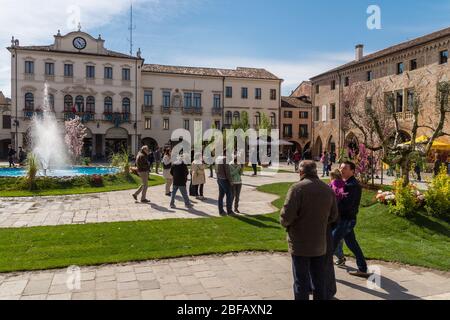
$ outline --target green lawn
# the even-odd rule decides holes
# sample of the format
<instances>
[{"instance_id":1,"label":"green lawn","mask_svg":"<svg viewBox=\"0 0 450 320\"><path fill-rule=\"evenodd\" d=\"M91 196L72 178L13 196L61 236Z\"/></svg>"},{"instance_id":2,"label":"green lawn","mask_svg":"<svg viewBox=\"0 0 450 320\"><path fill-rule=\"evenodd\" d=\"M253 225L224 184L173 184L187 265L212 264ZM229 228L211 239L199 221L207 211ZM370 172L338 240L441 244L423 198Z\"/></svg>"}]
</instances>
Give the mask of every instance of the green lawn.
<instances>
[{"instance_id":1,"label":"green lawn","mask_svg":"<svg viewBox=\"0 0 450 320\"><path fill-rule=\"evenodd\" d=\"M133 175L126 177L117 175L117 176L106 179L104 179L104 185L101 187L94 187L84 182L78 184L76 183L63 188L54 188L39 190L34 190L32 191L15 189L15 190L0 190L0 195L3 197L22 197L41 196L64 195L80 194L101 193L115 191L128 190L136 188L140 185L140 178ZM149 186L154 186L164 184L165 180L161 176L151 175L149 179ZM0 178L0 180L4 179L4 182L0 181L0 186L9 183L4 178Z\"/></svg>"},{"instance_id":2,"label":"green lawn","mask_svg":"<svg viewBox=\"0 0 450 320\"><path fill-rule=\"evenodd\" d=\"M132 222L11 229L0 229L0 272L47 269L77 265L92 265L154 259L248 251L287 251L286 234L279 224L279 213L274 213L269 215L250 217L245 216L201 219L179 219L139 222ZM450 270L449 235L449 225L443 222L421 214L411 221L390 215L385 207L378 204L370 205L375 192L365 192L363 203L368 206L361 209L357 231L358 238L367 258L392 261L444 270ZM264 186L259 190L280 195L280 199L273 203L278 207L282 206L284 197L290 184L284 183Z\"/></svg>"}]
</instances>

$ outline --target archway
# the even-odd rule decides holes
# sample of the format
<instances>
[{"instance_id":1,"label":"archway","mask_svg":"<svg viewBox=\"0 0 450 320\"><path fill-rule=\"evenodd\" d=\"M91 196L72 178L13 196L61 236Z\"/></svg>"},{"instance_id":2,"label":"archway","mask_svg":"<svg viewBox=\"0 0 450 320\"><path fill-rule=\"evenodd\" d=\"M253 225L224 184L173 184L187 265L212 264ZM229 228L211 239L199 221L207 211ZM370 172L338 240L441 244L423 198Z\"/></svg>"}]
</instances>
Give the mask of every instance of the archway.
<instances>
[{"instance_id":1,"label":"archway","mask_svg":"<svg viewBox=\"0 0 450 320\"><path fill-rule=\"evenodd\" d=\"M308 142L304 147L304 152L303 156L305 160L312 160L312 153L311 146L311 142Z\"/></svg>"},{"instance_id":2,"label":"archway","mask_svg":"<svg viewBox=\"0 0 450 320\"><path fill-rule=\"evenodd\" d=\"M316 158L320 158L323 152L323 146L322 139L319 137L318 137L314 146L314 155Z\"/></svg>"},{"instance_id":3,"label":"archway","mask_svg":"<svg viewBox=\"0 0 450 320\"><path fill-rule=\"evenodd\" d=\"M120 128L111 128L106 132L105 137L105 153L107 157L111 156L112 154L121 152L125 150L129 152L129 136L127 130L119 127Z\"/></svg>"},{"instance_id":4,"label":"archway","mask_svg":"<svg viewBox=\"0 0 450 320\"><path fill-rule=\"evenodd\" d=\"M283 156L287 158L288 155L290 154L292 158L292 155L298 150L302 155L302 148L300 144L296 141L288 141L293 144L290 146L283 146Z\"/></svg>"},{"instance_id":5,"label":"archway","mask_svg":"<svg viewBox=\"0 0 450 320\"><path fill-rule=\"evenodd\" d=\"M327 147L327 151L330 153L336 153L336 144L334 140L334 138L335 137L331 136L330 137L328 140Z\"/></svg>"},{"instance_id":6,"label":"archway","mask_svg":"<svg viewBox=\"0 0 450 320\"><path fill-rule=\"evenodd\" d=\"M83 156L88 158L92 158L93 154L93 136L92 131L88 128L86 128L86 136L83 140L83 148L82 152Z\"/></svg>"},{"instance_id":7,"label":"archway","mask_svg":"<svg viewBox=\"0 0 450 320\"><path fill-rule=\"evenodd\" d=\"M145 137L147 138L142 139L142 146L148 146L150 150L151 150L155 151L158 146L158 144L156 140L150 137Z\"/></svg>"},{"instance_id":8,"label":"archway","mask_svg":"<svg viewBox=\"0 0 450 320\"><path fill-rule=\"evenodd\" d=\"M8 150L8 146L12 143L11 140L12 139L3 139L5 140L0 140L0 159L7 159Z\"/></svg>"}]
</instances>

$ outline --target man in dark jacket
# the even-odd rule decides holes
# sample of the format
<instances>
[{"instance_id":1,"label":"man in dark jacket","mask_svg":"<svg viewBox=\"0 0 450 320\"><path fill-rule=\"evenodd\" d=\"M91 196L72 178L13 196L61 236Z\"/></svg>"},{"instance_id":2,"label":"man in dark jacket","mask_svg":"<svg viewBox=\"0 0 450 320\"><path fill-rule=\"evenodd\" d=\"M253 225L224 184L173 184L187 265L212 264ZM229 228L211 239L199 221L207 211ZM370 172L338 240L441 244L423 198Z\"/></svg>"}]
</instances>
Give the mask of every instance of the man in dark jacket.
<instances>
[{"instance_id":1,"label":"man in dark jacket","mask_svg":"<svg viewBox=\"0 0 450 320\"><path fill-rule=\"evenodd\" d=\"M189 171L187 166L183 159L183 156L179 156L176 162L172 163L171 170L170 172L173 177L173 189L171 195L171 200L170 207L174 209L176 208L175 203L175 199L178 189L181 192L186 208L191 208L193 207L190 201L187 191L186 186L187 182L187 178L189 174Z\"/></svg>"},{"instance_id":2,"label":"man in dark jacket","mask_svg":"<svg viewBox=\"0 0 450 320\"><path fill-rule=\"evenodd\" d=\"M358 268L358 271L350 272L348 273L352 275L362 277L366 277L370 276L367 272L368 270L366 261L363 253L356 239L354 229L356 225L362 193L362 188L354 175L356 168L355 164L349 161L347 161L341 165L340 169L342 176L345 181L345 185L344 192L348 195L342 199L339 206L339 211L340 219L336 227L333 231L333 240L335 248L335 253L338 258L336 265L341 266L345 265L345 258L342 247L340 244L342 240L345 240L346 245L353 253L355 255Z\"/></svg>"},{"instance_id":3,"label":"man in dark jacket","mask_svg":"<svg viewBox=\"0 0 450 320\"><path fill-rule=\"evenodd\" d=\"M8 157L9 167L14 167L15 165L14 161L14 157L16 153L16 152L13 148L11 144L9 145L8 146Z\"/></svg>"},{"instance_id":4,"label":"man in dark jacket","mask_svg":"<svg viewBox=\"0 0 450 320\"><path fill-rule=\"evenodd\" d=\"M136 192L131 196L137 201L138 194L142 193L141 198L141 203L149 203L150 201L146 198L146 194L148 189L148 185L149 173L150 167L148 161L148 153L149 151L147 146L143 146L138 154L136 158L136 164L138 171L138 173L142 181L142 184Z\"/></svg>"},{"instance_id":5,"label":"man in dark jacket","mask_svg":"<svg viewBox=\"0 0 450 320\"><path fill-rule=\"evenodd\" d=\"M327 279L326 255L327 249L327 231L328 225L336 220L338 216L337 200L332 190L318 178L316 162L310 161L303 161L300 165L299 169L301 181L290 188L283 208L281 212L281 225L287 229L288 235L289 251L292 256L294 281L294 294L296 300L309 300L309 293L311 289L311 281L312 279L314 300L324 300L328 299L326 278Z\"/></svg>"},{"instance_id":6,"label":"man in dark jacket","mask_svg":"<svg viewBox=\"0 0 450 320\"><path fill-rule=\"evenodd\" d=\"M219 214L223 216L229 215L233 215L235 214L232 209L233 198L232 189L230 170L229 164L227 163L227 159L224 155L216 158L216 169L217 181L219 189L219 193L218 204ZM223 208L223 201L226 194L226 205L227 211L225 212Z\"/></svg>"}]
</instances>

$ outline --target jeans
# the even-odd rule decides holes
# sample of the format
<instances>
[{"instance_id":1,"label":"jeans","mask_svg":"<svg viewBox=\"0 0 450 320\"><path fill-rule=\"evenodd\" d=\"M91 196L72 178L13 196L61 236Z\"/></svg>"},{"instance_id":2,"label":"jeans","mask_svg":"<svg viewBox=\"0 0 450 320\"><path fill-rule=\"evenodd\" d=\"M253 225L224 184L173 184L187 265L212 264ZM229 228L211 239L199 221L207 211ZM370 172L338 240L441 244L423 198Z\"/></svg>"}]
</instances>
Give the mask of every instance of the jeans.
<instances>
[{"instance_id":1,"label":"jeans","mask_svg":"<svg viewBox=\"0 0 450 320\"><path fill-rule=\"evenodd\" d=\"M233 184L232 187L233 197L234 209L237 210L238 210L239 206L241 190L242 190L242 184Z\"/></svg>"},{"instance_id":2,"label":"jeans","mask_svg":"<svg viewBox=\"0 0 450 320\"><path fill-rule=\"evenodd\" d=\"M367 272L367 264L363 253L356 239L354 229L356 225L356 220L343 220L338 223L336 227L333 231L333 241L336 255L339 259L344 257L342 247L339 247L339 244L343 238L345 243L352 253L355 255L357 264L359 271L363 272Z\"/></svg>"},{"instance_id":3,"label":"jeans","mask_svg":"<svg viewBox=\"0 0 450 320\"><path fill-rule=\"evenodd\" d=\"M175 198L178 190L180 190L181 193L186 206L188 206L190 205L190 201L188 195L186 186L175 186L174 184L173 189L171 196L171 202L170 204L171 206L175 205Z\"/></svg>"},{"instance_id":4,"label":"jeans","mask_svg":"<svg viewBox=\"0 0 450 320\"><path fill-rule=\"evenodd\" d=\"M226 195L226 201L227 213L232 212L232 208L233 196L232 192L231 185L228 180L221 179L217 179L218 184L219 188L219 193L218 204L219 212L222 213L224 212L223 205L223 200Z\"/></svg>"},{"instance_id":5,"label":"jeans","mask_svg":"<svg viewBox=\"0 0 450 320\"><path fill-rule=\"evenodd\" d=\"M324 164L323 167L323 176L329 176L329 166L328 164Z\"/></svg>"},{"instance_id":6,"label":"jeans","mask_svg":"<svg viewBox=\"0 0 450 320\"><path fill-rule=\"evenodd\" d=\"M313 294L314 300L327 300L326 285L326 255L318 257L306 257L292 256L292 261L294 281L294 292L295 300L309 300L309 295L311 288L311 283L314 289Z\"/></svg>"}]
</instances>

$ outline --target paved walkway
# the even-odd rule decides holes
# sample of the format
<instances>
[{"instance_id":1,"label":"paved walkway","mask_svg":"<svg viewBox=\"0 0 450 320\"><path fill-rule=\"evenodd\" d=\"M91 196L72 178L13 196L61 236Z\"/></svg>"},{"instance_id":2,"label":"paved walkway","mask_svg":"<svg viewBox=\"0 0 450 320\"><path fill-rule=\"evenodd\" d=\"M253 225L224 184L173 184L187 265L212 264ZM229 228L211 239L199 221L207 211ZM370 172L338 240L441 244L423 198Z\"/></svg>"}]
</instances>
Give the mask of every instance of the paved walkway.
<instances>
[{"instance_id":1,"label":"paved walkway","mask_svg":"<svg viewBox=\"0 0 450 320\"><path fill-rule=\"evenodd\" d=\"M205 189L206 201L193 200L194 208L190 210L185 209L179 193L177 197L177 209L170 209L170 198L165 196L164 185L149 188L148 196L151 201L151 204L142 204L134 200L131 196L132 191L124 191L95 194L63 196L16 198L0 198L0 228L9 228L96 223L124 221L133 221L154 220L176 218L192 218L219 217L217 206L218 187L216 179L208 179ZM247 172L243 179L244 183L241 196L240 211L245 214L256 215L271 213L278 210L270 204L278 197L276 196L256 191L257 186L281 182L294 182L299 180L298 175L293 173L280 173L273 176L268 175L255 177L250 177Z\"/></svg>"},{"instance_id":2,"label":"paved walkway","mask_svg":"<svg viewBox=\"0 0 450 320\"><path fill-rule=\"evenodd\" d=\"M68 274L67 269L38 272L31 272L0 275L0 299L56 299L60 300L103 299L116 299L175 300L179 299L198 300L210 299L227 300L241 299L246 300L276 299L293 300L292 288L291 263L288 254L253 253L244 253L236 255L215 256L112 265L81 268L79 287L71 279L77 279L76 274ZM380 289L368 287L365 279L351 277L342 269L337 269L338 299L347 300L369 300L450 299L450 274L434 272L417 268L408 268L386 263L378 263L381 273ZM354 268L354 263L350 261L349 266Z\"/></svg>"}]
</instances>

